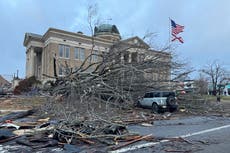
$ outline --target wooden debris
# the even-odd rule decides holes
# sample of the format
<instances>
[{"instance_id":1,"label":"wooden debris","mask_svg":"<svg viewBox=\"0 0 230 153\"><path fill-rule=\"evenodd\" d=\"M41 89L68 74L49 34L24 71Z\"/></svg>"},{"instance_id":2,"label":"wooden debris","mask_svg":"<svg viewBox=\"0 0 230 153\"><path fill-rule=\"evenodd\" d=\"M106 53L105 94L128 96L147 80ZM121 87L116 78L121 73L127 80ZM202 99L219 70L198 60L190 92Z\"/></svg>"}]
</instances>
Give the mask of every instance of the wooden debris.
<instances>
[{"instance_id":1,"label":"wooden debris","mask_svg":"<svg viewBox=\"0 0 230 153\"><path fill-rule=\"evenodd\" d=\"M209 142L207 141L201 140L196 141L206 145L209 145Z\"/></svg>"},{"instance_id":2,"label":"wooden debris","mask_svg":"<svg viewBox=\"0 0 230 153\"><path fill-rule=\"evenodd\" d=\"M142 140L148 138L152 136L152 134L144 136L143 136L139 138L132 140L123 144L117 146L111 147L112 150L116 150L121 148L124 147L128 146L129 145Z\"/></svg>"},{"instance_id":3,"label":"wooden debris","mask_svg":"<svg viewBox=\"0 0 230 153\"><path fill-rule=\"evenodd\" d=\"M78 138L78 140L80 140L86 143L91 145L95 144L95 142L91 140L89 140L85 138Z\"/></svg>"},{"instance_id":4,"label":"wooden debris","mask_svg":"<svg viewBox=\"0 0 230 153\"><path fill-rule=\"evenodd\" d=\"M0 139L0 143L4 143L15 139L21 136L14 136L12 137L1 140Z\"/></svg>"},{"instance_id":5,"label":"wooden debris","mask_svg":"<svg viewBox=\"0 0 230 153\"><path fill-rule=\"evenodd\" d=\"M193 143L181 137L177 137L173 138L163 138L171 141L176 141L185 142L189 144L193 144Z\"/></svg>"},{"instance_id":6,"label":"wooden debris","mask_svg":"<svg viewBox=\"0 0 230 153\"><path fill-rule=\"evenodd\" d=\"M50 120L49 116L48 118L40 119L38 119L38 122L48 122Z\"/></svg>"},{"instance_id":7,"label":"wooden debris","mask_svg":"<svg viewBox=\"0 0 230 153\"><path fill-rule=\"evenodd\" d=\"M51 147L56 146L58 145L58 141L56 140L50 139L46 139L46 141L40 141L36 142L30 141L26 139L22 139L24 140L18 140L15 142L21 145L24 145L32 147L34 149L40 148Z\"/></svg>"},{"instance_id":8,"label":"wooden debris","mask_svg":"<svg viewBox=\"0 0 230 153\"><path fill-rule=\"evenodd\" d=\"M148 122L147 123L155 120L155 118L142 119L136 118L138 119L130 119L126 120L114 121L115 123L124 124L136 124L146 122L144 123Z\"/></svg>"},{"instance_id":9,"label":"wooden debris","mask_svg":"<svg viewBox=\"0 0 230 153\"><path fill-rule=\"evenodd\" d=\"M130 141L143 137L139 135L133 135L133 136L119 137L115 137L114 140L115 141L123 142Z\"/></svg>"},{"instance_id":10,"label":"wooden debris","mask_svg":"<svg viewBox=\"0 0 230 153\"><path fill-rule=\"evenodd\" d=\"M49 131L54 130L54 127L53 126L49 126L51 127L47 127L38 129L25 129L17 130L13 131L13 133L19 136L24 135L32 135L36 133L46 132Z\"/></svg>"},{"instance_id":11,"label":"wooden debris","mask_svg":"<svg viewBox=\"0 0 230 153\"><path fill-rule=\"evenodd\" d=\"M178 152L189 153L193 151L191 150L171 150L167 149L163 151L168 152Z\"/></svg>"},{"instance_id":12,"label":"wooden debris","mask_svg":"<svg viewBox=\"0 0 230 153\"><path fill-rule=\"evenodd\" d=\"M13 112L9 114L2 117L0 117L0 122L5 122L7 120L13 120L25 117L26 116L32 115L35 111L36 110L29 110L27 111L17 112Z\"/></svg>"}]
</instances>

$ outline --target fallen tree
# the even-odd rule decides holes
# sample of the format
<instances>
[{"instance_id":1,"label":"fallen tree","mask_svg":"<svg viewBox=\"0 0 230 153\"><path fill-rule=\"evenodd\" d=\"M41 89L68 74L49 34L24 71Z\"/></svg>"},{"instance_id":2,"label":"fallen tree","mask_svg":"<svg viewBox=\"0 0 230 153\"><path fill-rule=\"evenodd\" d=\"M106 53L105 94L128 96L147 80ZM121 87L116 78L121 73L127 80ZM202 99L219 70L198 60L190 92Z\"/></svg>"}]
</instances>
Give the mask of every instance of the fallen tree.
<instances>
[{"instance_id":1,"label":"fallen tree","mask_svg":"<svg viewBox=\"0 0 230 153\"><path fill-rule=\"evenodd\" d=\"M143 95L146 90L173 90L174 86L172 82L177 80L191 72L191 70L185 69L185 63L182 63L175 60L171 51L171 47L166 47L158 51L151 49L150 46L137 37L133 37L137 40L135 43L134 39L120 40L116 42L105 51L100 50L94 52L95 43L92 26L94 20L92 19L96 11L93 7L90 7L88 11L89 16L88 20L92 35L92 47L90 51L91 54L85 59L79 67L72 67L66 63L62 64L57 57L53 57L54 62L54 76L47 76L55 80L55 82L50 82L51 86L49 90L56 98L50 99L44 108L44 111L55 114L56 116L68 118L68 119L78 117L87 116L87 118L94 120L98 116L106 118L113 116L112 113L118 109L127 109L131 108L138 98ZM56 64L59 66L64 67L65 75L61 77L56 75ZM148 35L145 35L152 38L152 34ZM63 104L59 102L63 100ZM53 107L55 104L55 110Z\"/></svg>"}]
</instances>

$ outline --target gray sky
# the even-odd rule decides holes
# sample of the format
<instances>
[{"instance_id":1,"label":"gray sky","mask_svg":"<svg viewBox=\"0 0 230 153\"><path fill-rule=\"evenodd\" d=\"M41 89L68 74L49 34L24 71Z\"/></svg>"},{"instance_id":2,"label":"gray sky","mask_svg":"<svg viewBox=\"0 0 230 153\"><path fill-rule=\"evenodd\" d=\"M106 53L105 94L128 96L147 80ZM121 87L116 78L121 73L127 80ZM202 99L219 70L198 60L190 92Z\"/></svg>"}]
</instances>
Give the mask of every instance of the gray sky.
<instances>
[{"instance_id":1,"label":"gray sky","mask_svg":"<svg viewBox=\"0 0 230 153\"><path fill-rule=\"evenodd\" d=\"M25 77L25 47L23 46L24 34L28 32L43 34L47 31L49 27L52 27L74 32L81 31L86 34L90 34L87 22L87 9L90 4L97 4L98 10L98 16L102 23L116 24L121 34L125 38L138 35L141 39L147 31L156 33L154 40L154 44L155 48L161 48L168 44L169 36L169 16L177 23L185 26L184 32L179 35L183 37L185 44L173 43L176 48L175 52L182 58L187 60L195 69L199 69L209 62L219 60L229 71L230 65L229 55L230 47L230 0L224 0L166 0L98 0L94 1L86 0L0 0L0 31L1 35L0 40L1 47L0 52L1 53L0 60L0 74L9 75L14 74L18 68L20 77ZM107 20L111 18L113 20Z\"/></svg>"}]
</instances>

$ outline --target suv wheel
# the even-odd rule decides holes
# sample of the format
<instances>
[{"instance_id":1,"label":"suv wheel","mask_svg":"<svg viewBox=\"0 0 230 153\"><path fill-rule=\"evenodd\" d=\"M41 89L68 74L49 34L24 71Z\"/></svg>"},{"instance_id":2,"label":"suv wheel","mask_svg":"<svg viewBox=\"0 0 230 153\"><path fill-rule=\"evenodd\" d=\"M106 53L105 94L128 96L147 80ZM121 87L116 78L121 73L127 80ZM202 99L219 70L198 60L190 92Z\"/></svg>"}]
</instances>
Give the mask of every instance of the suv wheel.
<instances>
[{"instance_id":1,"label":"suv wheel","mask_svg":"<svg viewBox=\"0 0 230 153\"><path fill-rule=\"evenodd\" d=\"M159 112L159 108L157 104L155 103L153 103L152 106L152 112L154 113L158 113Z\"/></svg>"},{"instance_id":2,"label":"suv wheel","mask_svg":"<svg viewBox=\"0 0 230 153\"><path fill-rule=\"evenodd\" d=\"M177 104L176 103L176 101L174 97L170 96L169 96L166 101L169 106Z\"/></svg>"}]
</instances>

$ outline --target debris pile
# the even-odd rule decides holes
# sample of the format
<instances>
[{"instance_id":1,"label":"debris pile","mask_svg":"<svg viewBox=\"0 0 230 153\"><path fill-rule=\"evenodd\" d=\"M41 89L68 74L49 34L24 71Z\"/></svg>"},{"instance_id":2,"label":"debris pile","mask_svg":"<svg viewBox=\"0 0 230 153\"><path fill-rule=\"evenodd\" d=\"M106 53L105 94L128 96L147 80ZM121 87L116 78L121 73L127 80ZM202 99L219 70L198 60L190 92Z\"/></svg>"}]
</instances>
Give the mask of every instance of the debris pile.
<instances>
[{"instance_id":1,"label":"debris pile","mask_svg":"<svg viewBox=\"0 0 230 153\"><path fill-rule=\"evenodd\" d=\"M31 115L36 111L30 110L28 111L18 112L14 112L4 116L0 117L0 144L8 143L15 144L28 147L32 150L38 150L42 148L54 148L69 149L75 147L83 149L101 149L102 146L106 151L111 150L115 150L121 148L141 140L150 141L154 141L154 138L150 135L144 136L134 133L130 133L127 129L126 125L116 123L104 120L105 119L90 120L75 120L71 121L61 120L50 120L49 118L43 119L39 119Z\"/></svg>"},{"instance_id":2,"label":"debris pile","mask_svg":"<svg viewBox=\"0 0 230 153\"><path fill-rule=\"evenodd\" d=\"M183 94L178 97L179 109L180 112L196 115L202 115L209 114L207 115L214 114L223 114L224 112L224 111L223 107L221 103L217 103L216 101L209 101L209 100L205 98L200 95L196 94Z\"/></svg>"}]
</instances>

